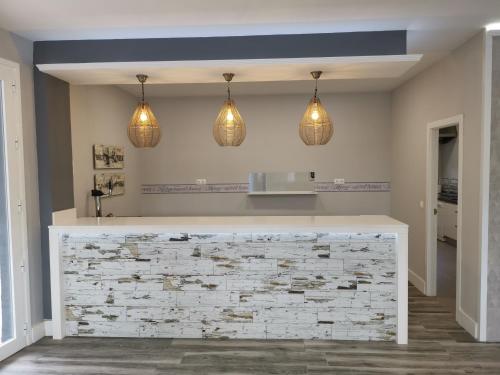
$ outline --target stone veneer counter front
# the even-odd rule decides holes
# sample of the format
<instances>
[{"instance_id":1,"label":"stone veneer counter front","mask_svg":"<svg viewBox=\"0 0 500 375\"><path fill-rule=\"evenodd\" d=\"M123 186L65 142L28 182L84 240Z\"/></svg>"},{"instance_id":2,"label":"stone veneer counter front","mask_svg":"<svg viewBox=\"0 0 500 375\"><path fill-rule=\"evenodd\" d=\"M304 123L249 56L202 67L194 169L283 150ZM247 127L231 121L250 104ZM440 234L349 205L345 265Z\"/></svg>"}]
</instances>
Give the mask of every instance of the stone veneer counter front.
<instances>
[{"instance_id":1,"label":"stone veneer counter front","mask_svg":"<svg viewBox=\"0 0 500 375\"><path fill-rule=\"evenodd\" d=\"M53 328L54 339L66 336L204 338L395 340L400 343L407 343L407 225L385 216L353 216L349 217L277 217L159 218L73 219L50 227Z\"/></svg>"}]
</instances>

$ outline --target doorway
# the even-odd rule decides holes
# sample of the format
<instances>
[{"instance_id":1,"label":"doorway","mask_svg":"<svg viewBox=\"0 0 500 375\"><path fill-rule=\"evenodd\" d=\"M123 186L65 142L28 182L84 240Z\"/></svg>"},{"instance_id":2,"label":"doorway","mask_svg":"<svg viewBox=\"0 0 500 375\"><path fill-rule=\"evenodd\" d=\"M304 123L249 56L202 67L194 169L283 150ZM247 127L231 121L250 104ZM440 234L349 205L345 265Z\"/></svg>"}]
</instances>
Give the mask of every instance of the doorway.
<instances>
[{"instance_id":1,"label":"doorway","mask_svg":"<svg viewBox=\"0 0 500 375\"><path fill-rule=\"evenodd\" d=\"M19 65L5 60L0 60L0 360L4 359L27 345L30 341L28 335L30 323L29 314L27 255L27 225L24 205L25 199L24 172L19 84Z\"/></svg>"},{"instance_id":2,"label":"doorway","mask_svg":"<svg viewBox=\"0 0 500 375\"><path fill-rule=\"evenodd\" d=\"M460 287L462 243L461 239L462 191L463 145L463 114L428 124L427 135L427 169L426 192L426 257L427 273L426 294L430 296L438 296L443 303L454 313L457 320L460 306Z\"/></svg>"}]
</instances>

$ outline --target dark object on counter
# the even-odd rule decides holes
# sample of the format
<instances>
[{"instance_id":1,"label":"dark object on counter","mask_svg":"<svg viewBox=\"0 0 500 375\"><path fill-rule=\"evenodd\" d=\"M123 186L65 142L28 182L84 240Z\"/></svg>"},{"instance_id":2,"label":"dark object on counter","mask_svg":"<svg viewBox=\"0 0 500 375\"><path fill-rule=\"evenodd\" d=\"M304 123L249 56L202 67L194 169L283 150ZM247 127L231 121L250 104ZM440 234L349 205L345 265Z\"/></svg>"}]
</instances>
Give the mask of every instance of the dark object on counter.
<instances>
[{"instance_id":1,"label":"dark object on counter","mask_svg":"<svg viewBox=\"0 0 500 375\"><path fill-rule=\"evenodd\" d=\"M102 208L101 199L103 198L107 198L112 196L113 188L113 183L109 180L108 187L108 192L107 194L101 191L102 190L92 189L91 192L91 196L94 197L95 201L96 211L96 217L102 217Z\"/></svg>"}]
</instances>

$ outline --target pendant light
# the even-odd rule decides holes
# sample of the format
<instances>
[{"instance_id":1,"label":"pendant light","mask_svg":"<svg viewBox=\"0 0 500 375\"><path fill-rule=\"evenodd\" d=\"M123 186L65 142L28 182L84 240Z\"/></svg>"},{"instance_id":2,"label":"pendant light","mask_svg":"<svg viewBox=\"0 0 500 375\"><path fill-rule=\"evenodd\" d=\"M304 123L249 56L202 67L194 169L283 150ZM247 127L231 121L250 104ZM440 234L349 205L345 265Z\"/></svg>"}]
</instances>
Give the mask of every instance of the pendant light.
<instances>
[{"instance_id":1,"label":"pendant light","mask_svg":"<svg viewBox=\"0 0 500 375\"><path fill-rule=\"evenodd\" d=\"M299 133L301 138L306 145L323 145L329 142L333 134L333 125L327 112L321 103L317 94L318 88L318 80L323 72L319 71L314 71L310 73L316 81L314 95L308 104L299 126Z\"/></svg>"},{"instance_id":2,"label":"pendant light","mask_svg":"<svg viewBox=\"0 0 500 375\"><path fill-rule=\"evenodd\" d=\"M142 74L138 74L136 77L141 84L142 94L142 99L135 110L128 126L128 137L134 146L140 148L155 147L160 140L161 134L160 128L157 120L151 109L150 105L144 101L144 84L149 76Z\"/></svg>"},{"instance_id":3,"label":"pendant light","mask_svg":"<svg viewBox=\"0 0 500 375\"><path fill-rule=\"evenodd\" d=\"M231 98L230 83L234 77L234 73L224 73L223 76L227 83L227 92L228 96L220 110L213 127L213 135L216 142L221 146L238 146L245 140L246 130L245 124L234 102Z\"/></svg>"}]
</instances>

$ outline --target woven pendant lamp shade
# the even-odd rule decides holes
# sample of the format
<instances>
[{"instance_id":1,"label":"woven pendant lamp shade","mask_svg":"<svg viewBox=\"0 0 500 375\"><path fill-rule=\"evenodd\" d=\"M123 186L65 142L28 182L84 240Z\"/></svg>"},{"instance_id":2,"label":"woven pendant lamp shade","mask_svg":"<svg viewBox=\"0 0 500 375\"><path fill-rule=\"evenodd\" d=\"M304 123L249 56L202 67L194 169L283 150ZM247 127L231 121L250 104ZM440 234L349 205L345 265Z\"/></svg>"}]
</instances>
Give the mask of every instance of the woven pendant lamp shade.
<instances>
[{"instance_id":1,"label":"woven pendant lamp shade","mask_svg":"<svg viewBox=\"0 0 500 375\"><path fill-rule=\"evenodd\" d=\"M135 147L141 148L154 147L160 142L161 134L159 124L148 103L142 102L144 103L139 103L132 116L128 129L128 136L130 140Z\"/></svg>"},{"instance_id":2,"label":"woven pendant lamp shade","mask_svg":"<svg viewBox=\"0 0 500 375\"><path fill-rule=\"evenodd\" d=\"M317 82L322 72L320 71L315 71L310 73L316 81L316 86L313 97L308 104L299 126L299 134L301 138L306 145L324 145L328 143L332 137L333 133L333 127L332 122L328 114L317 95Z\"/></svg>"},{"instance_id":3,"label":"woven pendant lamp shade","mask_svg":"<svg viewBox=\"0 0 500 375\"><path fill-rule=\"evenodd\" d=\"M221 146L239 146L244 141L246 134L246 126L235 104L234 100L231 99L229 83L235 75L231 73L224 73L223 75L228 84L228 96L221 108L213 126L213 135L216 142Z\"/></svg>"},{"instance_id":4,"label":"woven pendant lamp shade","mask_svg":"<svg viewBox=\"0 0 500 375\"><path fill-rule=\"evenodd\" d=\"M221 146L240 146L246 135L246 129L245 124L233 100L229 99L224 102L215 121L213 129L213 135L216 142Z\"/></svg>"},{"instance_id":5,"label":"woven pendant lamp shade","mask_svg":"<svg viewBox=\"0 0 500 375\"><path fill-rule=\"evenodd\" d=\"M161 136L160 128L157 120L149 104L144 101L144 84L148 77L143 74L138 74L137 78L141 84L142 94L142 99L135 110L128 126L128 136L133 145L138 148L149 148L154 147L159 143Z\"/></svg>"},{"instance_id":6,"label":"woven pendant lamp shade","mask_svg":"<svg viewBox=\"0 0 500 375\"><path fill-rule=\"evenodd\" d=\"M333 128L332 123L328 114L318 98L314 97L310 100L299 126L299 133L301 138L306 145L323 145L329 142L333 134Z\"/></svg>"}]
</instances>

